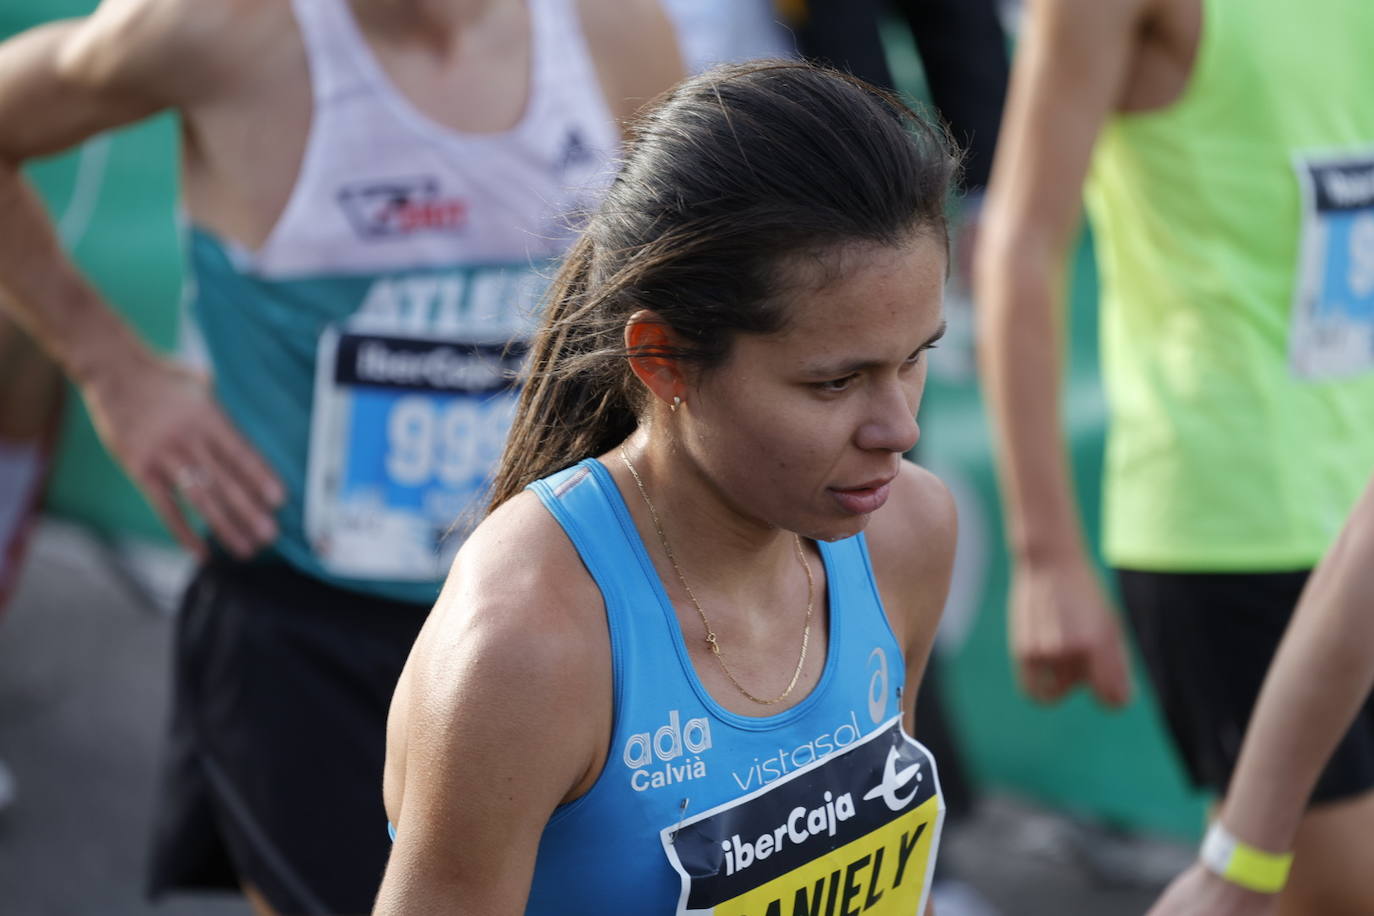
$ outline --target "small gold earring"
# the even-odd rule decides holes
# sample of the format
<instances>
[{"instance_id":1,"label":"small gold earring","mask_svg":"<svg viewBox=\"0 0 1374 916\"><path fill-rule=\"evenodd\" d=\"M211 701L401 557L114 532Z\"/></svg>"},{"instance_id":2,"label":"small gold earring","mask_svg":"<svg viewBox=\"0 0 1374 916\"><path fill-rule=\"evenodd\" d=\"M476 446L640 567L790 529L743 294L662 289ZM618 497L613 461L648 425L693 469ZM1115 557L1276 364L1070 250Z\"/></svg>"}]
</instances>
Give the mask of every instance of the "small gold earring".
<instances>
[{"instance_id":1,"label":"small gold earring","mask_svg":"<svg viewBox=\"0 0 1374 916\"><path fill-rule=\"evenodd\" d=\"M680 396L674 396L672 404L670 406L670 411L675 413L680 406L681 406L682 400Z\"/></svg>"}]
</instances>

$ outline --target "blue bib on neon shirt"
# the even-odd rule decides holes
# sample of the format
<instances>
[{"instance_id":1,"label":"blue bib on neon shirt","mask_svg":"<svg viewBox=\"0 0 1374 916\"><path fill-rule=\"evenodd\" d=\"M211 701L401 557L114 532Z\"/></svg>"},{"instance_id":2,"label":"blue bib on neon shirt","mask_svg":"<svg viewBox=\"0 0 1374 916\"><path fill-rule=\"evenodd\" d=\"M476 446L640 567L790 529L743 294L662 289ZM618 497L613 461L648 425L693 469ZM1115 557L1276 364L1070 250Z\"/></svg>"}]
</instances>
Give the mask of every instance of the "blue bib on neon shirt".
<instances>
[{"instance_id":1,"label":"blue bib on neon shirt","mask_svg":"<svg viewBox=\"0 0 1374 916\"><path fill-rule=\"evenodd\" d=\"M860 912L877 916L923 913L944 811L934 762L926 750L903 733L900 721L904 661L880 602L862 535L819 547L828 576L829 646L822 679L799 705L771 717L746 717L727 711L712 698L695 675L675 614L617 488L603 465L591 458L531 486L573 542L603 594L608 617L614 678L614 729L606 768L586 795L556 811L542 835L527 913L538 916L620 913L714 913L749 916Z\"/></svg>"}]
</instances>

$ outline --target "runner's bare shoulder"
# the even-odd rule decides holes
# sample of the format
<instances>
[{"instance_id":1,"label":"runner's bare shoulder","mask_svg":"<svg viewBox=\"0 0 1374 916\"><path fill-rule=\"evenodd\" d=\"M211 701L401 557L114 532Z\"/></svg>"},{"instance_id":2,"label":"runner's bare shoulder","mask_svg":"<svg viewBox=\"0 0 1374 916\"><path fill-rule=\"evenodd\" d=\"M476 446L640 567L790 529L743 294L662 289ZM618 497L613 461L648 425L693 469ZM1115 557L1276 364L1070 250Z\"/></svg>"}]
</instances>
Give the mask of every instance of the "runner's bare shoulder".
<instances>
[{"instance_id":1,"label":"runner's bare shoulder","mask_svg":"<svg viewBox=\"0 0 1374 916\"><path fill-rule=\"evenodd\" d=\"M888 503L873 515L867 534L870 556L878 583L890 616L899 606L905 609L904 619L891 620L900 637L905 629L911 638L921 639L922 635L932 635L947 595L957 539L957 512L951 492L935 474L913 463L903 460ZM904 637L903 642L910 646L910 640Z\"/></svg>"},{"instance_id":2,"label":"runner's bare shoulder","mask_svg":"<svg viewBox=\"0 0 1374 916\"><path fill-rule=\"evenodd\" d=\"M609 634L602 595L566 534L533 493L526 490L508 501L480 524L456 556L419 648L437 659L473 659L476 646L484 646L484 663L494 676L525 678L535 692L551 692L540 701L554 706L568 695L577 696L583 710L602 697L609 716L611 689Z\"/></svg>"},{"instance_id":3,"label":"runner's bare shoulder","mask_svg":"<svg viewBox=\"0 0 1374 916\"><path fill-rule=\"evenodd\" d=\"M604 607L600 593L567 534L532 491L524 491L511 498L478 525L456 556L435 611L469 614L474 608L497 604L528 622L554 627L585 627L590 621L605 629Z\"/></svg>"}]
</instances>

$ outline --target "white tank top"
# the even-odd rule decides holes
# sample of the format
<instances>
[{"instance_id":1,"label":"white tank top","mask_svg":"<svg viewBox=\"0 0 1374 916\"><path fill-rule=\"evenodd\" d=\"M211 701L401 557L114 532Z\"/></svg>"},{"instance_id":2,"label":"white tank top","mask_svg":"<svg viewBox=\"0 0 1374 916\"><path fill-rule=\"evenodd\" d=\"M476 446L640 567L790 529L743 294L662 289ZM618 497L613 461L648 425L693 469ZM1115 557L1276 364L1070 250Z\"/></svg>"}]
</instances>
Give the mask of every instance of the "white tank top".
<instances>
[{"instance_id":1,"label":"white tank top","mask_svg":"<svg viewBox=\"0 0 1374 916\"><path fill-rule=\"evenodd\" d=\"M459 538L452 526L480 503L507 431L518 392L511 384L556 257L571 240L573 215L594 205L610 176L619 137L581 33L574 0L527 0L532 24L532 80L525 112L513 130L473 135L442 127L416 109L388 80L353 19L346 0L292 0L309 60L314 102L307 147L289 202L261 249L251 253L192 226L188 238L190 303L222 405L287 485L274 552L305 572L344 587L419 602L433 602Z\"/></svg>"},{"instance_id":2,"label":"white tank top","mask_svg":"<svg viewBox=\"0 0 1374 916\"><path fill-rule=\"evenodd\" d=\"M618 145L618 135L583 38L574 0L528 0L532 29L532 77L525 111L513 130L488 134L465 133L440 125L416 108L389 80L354 20L347 0L291 0L308 55L314 98L311 130L296 185L275 228L253 258L255 273L277 277L340 271L372 271L460 262L482 263L556 254L567 243L567 214L590 203L608 178L607 161Z\"/></svg>"}]
</instances>

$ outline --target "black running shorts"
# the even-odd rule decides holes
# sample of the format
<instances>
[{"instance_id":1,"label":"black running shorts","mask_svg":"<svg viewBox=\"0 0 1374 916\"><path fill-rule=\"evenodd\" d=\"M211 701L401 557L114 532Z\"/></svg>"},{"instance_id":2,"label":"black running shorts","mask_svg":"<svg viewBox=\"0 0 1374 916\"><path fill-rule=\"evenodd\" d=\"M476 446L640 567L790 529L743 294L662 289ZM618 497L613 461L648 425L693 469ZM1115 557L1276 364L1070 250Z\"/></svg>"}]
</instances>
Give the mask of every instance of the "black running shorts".
<instances>
[{"instance_id":1,"label":"black running shorts","mask_svg":"<svg viewBox=\"0 0 1374 916\"><path fill-rule=\"evenodd\" d=\"M1265 676L1309 573L1302 572L1226 574L1200 573L1164 573L1118 570L1122 598L1167 723L1194 784L1224 794L1237 762L1244 734ZM1374 787L1374 701L1367 701L1324 771L1312 797L1313 804L1349 799Z\"/></svg>"},{"instance_id":2,"label":"black running shorts","mask_svg":"<svg viewBox=\"0 0 1374 916\"><path fill-rule=\"evenodd\" d=\"M153 844L149 895L172 891L253 886L282 914L370 913L390 849L381 792L387 714L394 687L429 607L381 600L327 586L276 561L244 564L217 557L201 569L184 598L177 627L171 733Z\"/></svg>"}]
</instances>

